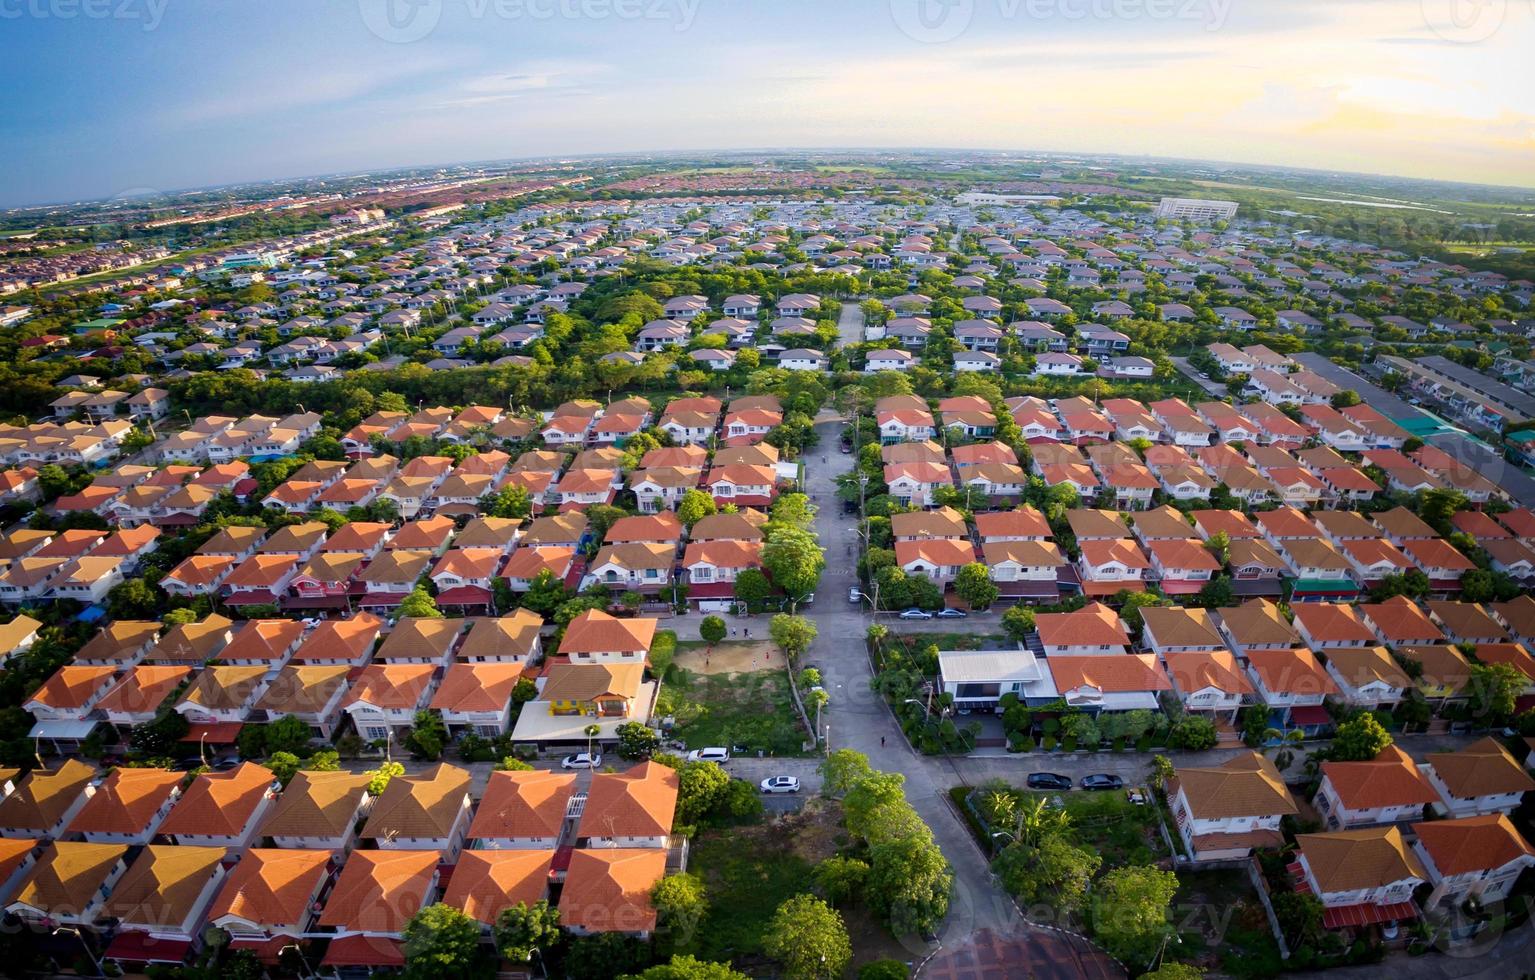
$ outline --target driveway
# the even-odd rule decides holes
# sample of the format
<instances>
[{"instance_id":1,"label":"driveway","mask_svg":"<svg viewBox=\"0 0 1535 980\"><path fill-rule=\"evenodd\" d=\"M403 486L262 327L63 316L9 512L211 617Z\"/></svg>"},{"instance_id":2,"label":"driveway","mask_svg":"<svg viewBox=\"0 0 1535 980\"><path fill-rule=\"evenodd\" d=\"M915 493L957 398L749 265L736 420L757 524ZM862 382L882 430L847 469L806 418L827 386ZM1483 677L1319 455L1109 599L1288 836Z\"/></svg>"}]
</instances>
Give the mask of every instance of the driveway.
<instances>
[{"instance_id":1,"label":"driveway","mask_svg":"<svg viewBox=\"0 0 1535 980\"><path fill-rule=\"evenodd\" d=\"M1175 367L1191 381L1198 385L1213 397L1222 398L1227 396L1228 392L1224 384L1207 378L1201 378L1198 370L1191 365L1186 357L1169 357Z\"/></svg>"},{"instance_id":2,"label":"driveway","mask_svg":"<svg viewBox=\"0 0 1535 980\"><path fill-rule=\"evenodd\" d=\"M838 346L844 346L861 342L863 338L863 318L860 307L862 301L852 300L842 302L838 325L839 335Z\"/></svg>"}]
</instances>

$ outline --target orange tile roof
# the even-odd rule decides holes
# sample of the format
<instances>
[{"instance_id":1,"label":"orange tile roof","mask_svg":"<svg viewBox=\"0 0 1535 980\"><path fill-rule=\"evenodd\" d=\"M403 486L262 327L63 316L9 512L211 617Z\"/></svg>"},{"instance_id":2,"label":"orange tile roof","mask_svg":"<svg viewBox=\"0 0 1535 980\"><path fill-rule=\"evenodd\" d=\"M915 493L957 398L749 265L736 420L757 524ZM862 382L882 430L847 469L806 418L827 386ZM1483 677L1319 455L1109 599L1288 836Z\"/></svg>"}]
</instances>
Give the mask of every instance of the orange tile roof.
<instances>
[{"instance_id":1,"label":"orange tile roof","mask_svg":"<svg viewBox=\"0 0 1535 980\"><path fill-rule=\"evenodd\" d=\"M456 866L443 899L444 903L463 911L472 918L486 924L494 924L502 910L519 904L532 905L546 896L555 852L551 849L519 850L465 851Z\"/></svg>"},{"instance_id":2,"label":"orange tile roof","mask_svg":"<svg viewBox=\"0 0 1535 980\"><path fill-rule=\"evenodd\" d=\"M433 850L355 850L348 858L318 920L319 925L360 932L391 934L402 933L409 919L429 901L434 891L440 852Z\"/></svg>"},{"instance_id":3,"label":"orange tile roof","mask_svg":"<svg viewBox=\"0 0 1535 980\"><path fill-rule=\"evenodd\" d=\"M31 771L10 795L0 801L0 827L20 832L49 832L95 777L95 768L73 759L67 759L54 771L39 769Z\"/></svg>"},{"instance_id":4,"label":"orange tile roof","mask_svg":"<svg viewBox=\"0 0 1535 980\"><path fill-rule=\"evenodd\" d=\"M1395 596L1380 603L1362 605L1358 608L1379 631L1381 639L1390 644L1409 642L1419 643L1440 641L1444 639L1444 635L1417 603L1403 596Z\"/></svg>"},{"instance_id":5,"label":"orange tile roof","mask_svg":"<svg viewBox=\"0 0 1535 980\"><path fill-rule=\"evenodd\" d=\"M672 828L680 782L676 770L648 760L623 773L598 773L593 775L578 831L579 837L652 837L669 835Z\"/></svg>"},{"instance_id":6,"label":"orange tile roof","mask_svg":"<svg viewBox=\"0 0 1535 980\"><path fill-rule=\"evenodd\" d=\"M1386 748L1374 760L1322 763L1323 776L1330 782L1343 805L1354 810L1366 810L1384 807L1431 803L1439 801L1439 796L1424 774L1419 770L1405 752L1393 745Z\"/></svg>"},{"instance_id":7,"label":"orange tile roof","mask_svg":"<svg viewBox=\"0 0 1535 980\"><path fill-rule=\"evenodd\" d=\"M433 664L371 664L361 669L342 701L343 708L362 702L379 708L413 709L418 706L432 681L435 668Z\"/></svg>"},{"instance_id":8,"label":"orange tile roof","mask_svg":"<svg viewBox=\"0 0 1535 980\"><path fill-rule=\"evenodd\" d=\"M1325 892L1347 892L1378 888L1411 878L1427 881L1428 875L1418 858L1412 852L1396 827L1341 831L1330 833L1297 835L1297 843L1321 890Z\"/></svg>"},{"instance_id":9,"label":"orange tile roof","mask_svg":"<svg viewBox=\"0 0 1535 980\"><path fill-rule=\"evenodd\" d=\"M117 685L107 692L96 705L101 710L128 713L141 713L154 711L193 671L189 666L161 666L141 664L129 669Z\"/></svg>"},{"instance_id":10,"label":"orange tile roof","mask_svg":"<svg viewBox=\"0 0 1535 980\"><path fill-rule=\"evenodd\" d=\"M586 610L573 619L567 627L559 649L559 654L604 653L639 651L649 652L657 626L657 620L649 617L619 619L599 610Z\"/></svg>"},{"instance_id":11,"label":"orange tile roof","mask_svg":"<svg viewBox=\"0 0 1535 980\"><path fill-rule=\"evenodd\" d=\"M1314 643L1339 642L1355 644L1370 644L1376 642L1375 632L1362 620L1356 607L1344 604L1304 602L1295 604L1292 608L1297 628L1303 627Z\"/></svg>"},{"instance_id":12,"label":"orange tile roof","mask_svg":"<svg viewBox=\"0 0 1535 980\"><path fill-rule=\"evenodd\" d=\"M1247 655L1248 662L1267 691L1294 695L1337 694L1339 688L1312 652L1304 648L1250 650Z\"/></svg>"},{"instance_id":13,"label":"orange tile roof","mask_svg":"<svg viewBox=\"0 0 1535 980\"><path fill-rule=\"evenodd\" d=\"M376 639L385 621L371 613L360 613L346 620L329 619L322 622L304 641L294 655L293 662L313 660L335 660L358 661L365 655Z\"/></svg>"},{"instance_id":14,"label":"orange tile roof","mask_svg":"<svg viewBox=\"0 0 1535 980\"><path fill-rule=\"evenodd\" d=\"M115 675L115 668L108 666L86 666L66 664L57 669L27 700L53 709L77 709L91 703L101 689Z\"/></svg>"},{"instance_id":15,"label":"orange tile roof","mask_svg":"<svg viewBox=\"0 0 1535 980\"><path fill-rule=\"evenodd\" d=\"M1525 840L1505 813L1418 823L1411 825L1420 843L1441 875L1450 876L1500 869L1521 858L1535 859L1535 849Z\"/></svg>"},{"instance_id":16,"label":"orange tile roof","mask_svg":"<svg viewBox=\"0 0 1535 980\"><path fill-rule=\"evenodd\" d=\"M1273 762L1258 752L1247 752L1217 766L1181 768L1176 770L1176 778L1184 793L1194 817L1207 820L1257 816L1281 816L1298 813L1298 808Z\"/></svg>"},{"instance_id":17,"label":"orange tile roof","mask_svg":"<svg viewBox=\"0 0 1535 980\"><path fill-rule=\"evenodd\" d=\"M424 659L435 662L445 658L456 641L463 624L463 620L439 618L401 618L374 655L377 662Z\"/></svg>"},{"instance_id":18,"label":"orange tile roof","mask_svg":"<svg viewBox=\"0 0 1535 980\"><path fill-rule=\"evenodd\" d=\"M1207 688L1213 688L1227 694L1251 694L1255 691L1238 665L1235 656L1226 651L1212 652L1196 652L1172 653L1166 655L1167 666L1178 690L1186 694L1191 694Z\"/></svg>"},{"instance_id":19,"label":"orange tile roof","mask_svg":"<svg viewBox=\"0 0 1535 980\"><path fill-rule=\"evenodd\" d=\"M199 774L183 794L159 828L159 833L171 834L239 837L251 821L263 799L273 792L275 778L270 770L251 762L245 762L233 770Z\"/></svg>"},{"instance_id":20,"label":"orange tile roof","mask_svg":"<svg viewBox=\"0 0 1535 980\"><path fill-rule=\"evenodd\" d=\"M519 663L497 663L454 663L449 666L439 687L430 701L430 707L441 711L464 712L500 712L509 705L512 692L523 673L524 667Z\"/></svg>"},{"instance_id":21,"label":"orange tile roof","mask_svg":"<svg viewBox=\"0 0 1535 980\"><path fill-rule=\"evenodd\" d=\"M1081 646L1128 646L1130 641L1124 626L1117 613L1103 604L1094 602L1074 612L1042 614L1036 617L1036 628L1043 644L1060 647Z\"/></svg>"},{"instance_id":22,"label":"orange tile roof","mask_svg":"<svg viewBox=\"0 0 1535 980\"><path fill-rule=\"evenodd\" d=\"M536 770L511 772L492 771L469 831L470 838L501 838L524 837L559 838L570 799L576 788L576 774Z\"/></svg>"},{"instance_id":23,"label":"orange tile roof","mask_svg":"<svg viewBox=\"0 0 1535 980\"><path fill-rule=\"evenodd\" d=\"M326 838L343 836L356 817L371 778L368 774L337 771L315 772L300 770L284 790L261 829L262 836L281 837L307 837Z\"/></svg>"},{"instance_id":24,"label":"orange tile roof","mask_svg":"<svg viewBox=\"0 0 1535 980\"><path fill-rule=\"evenodd\" d=\"M253 848L246 851L221 888L209 911L209 920L231 917L265 930L294 935L307 924L310 906L326 876L332 853L327 850Z\"/></svg>"},{"instance_id":25,"label":"orange tile roof","mask_svg":"<svg viewBox=\"0 0 1535 980\"><path fill-rule=\"evenodd\" d=\"M220 654L220 659L228 661L246 660L275 662L282 659L299 640L305 630L302 622L290 619L262 619L248 621L236 632L233 638Z\"/></svg>"},{"instance_id":26,"label":"orange tile roof","mask_svg":"<svg viewBox=\"0 0 1535 980\"><path fill-rule=\"evenodd\" d=\"M67 833L94 832L132 834L143 832L149 825L153 815L178 789L184 774L161 769L143 768L117 768L109 774L69 824Z\"/></svg>"},{"instance_id":27,"label":"orange tile roof","mask_svg":"<svg viewBox=\"0 0 1535 980\"><path fill-rule=\"evenodd\" d=\"M191 915L202 892L228 853L227 848L217 847L149 845L140 853L113 889L102 909L103 915L120 919L124 923L164 927L168 924L179 924Z\"/></svg>"},{"instance_id":28,"label":"orange tile roof","mask_svg":"<svg viewBox=\"0 0 1535 980\"><path fill-rule=\"evenodd\" d=\"M649 894L665 874L666 850L658 848L633 849L621 848L596 849L579 849L573 852L559 904L562 926L581 928L590 932L648 932L654 929L657 916Z\"/></svg>"},{"instance_id":29,"label":"orange tile roof","mask_svg":"<svg viewBox=\"0 0 1535 980\"><path fill-rule=\"evenodd\" d=\"M1383 647L1378 646L1336 648L1325 651L1324 656L1334 672L1356 688L1379 680L1391 687L1404 690L1412 686L1412 680Z\"/></svg>"},{"instance_id":30,"label":"orange tile roof","mask_svg":"<svg viewBox=\"0 0 1535 980\"><path fill-rule=\"evenodd\" d=\"M472 780L468 771L446 764L440 764L433 769L417 774L398 776L392 779L373 807L361 836L370 839L418 838L431 839L447 838L463 807Z\"/></svg>"},{"instance_id":31,"label":"orange tile roof","mask_svg":"<svg viewBox=\"0 0 1535 980\"><path fill-rule=\"evenodd\" d=\"M46 912L58 909L84 910L98 898L103 884L119 863L125 859L128 848L124 845L55 841L47 844L33 868L29 870L18 887L12 901Z\"/></svg>"},{"instance_id":32,"label":"orange tile roof","mask_svg":"<svg viewBox=\"0 0 1535 980\"><path fill-rule=\"evenodd\" d=\"M1111 654L1083 656L1060 656L1048 658L1048 666L1058 691L1063 694L1084 687L1090 687L1106 693L1130 693L1171 689L1171 683L1153 655Z\"/></svg>"},{"instance_id":33,"label":"orange tile roof","mask_svg":"<svg viewBox=\"0 0 1535 980\"><path fill-rule=\"evenodd\" d=\"M1483 796L1523 793L1535 790L1535 781L1504 747L1491 737L1485 737L1458 751L1428 754L1427 760L1442 783L1456 799L1470 799Z\"/></svg>"}]
</instances>

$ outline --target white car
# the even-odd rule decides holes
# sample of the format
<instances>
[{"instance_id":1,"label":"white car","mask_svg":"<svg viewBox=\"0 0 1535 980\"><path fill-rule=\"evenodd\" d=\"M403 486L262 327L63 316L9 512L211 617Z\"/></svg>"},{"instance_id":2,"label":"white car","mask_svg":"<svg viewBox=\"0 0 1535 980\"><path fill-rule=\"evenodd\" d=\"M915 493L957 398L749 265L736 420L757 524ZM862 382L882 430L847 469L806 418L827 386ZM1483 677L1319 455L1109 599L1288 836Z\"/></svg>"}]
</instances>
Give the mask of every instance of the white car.
<instances>
[{"instance_id":1,"label":"white car","mask_svg":"<svg viewBox=\"0 0 1535 980\"><path fill-rule=\"evenodd\" d=\"M760 784L762 792L766 794L779 793L798 793L800 789L800 781L798 777L784 775L771 777L762 780Z\"/></svg>"},{"instance_id":2,"label":"white car","mask_svg":"<svg viewBox=\"0 0 1535 980\"><path fill-rule=\"evenodd\" d=\"M917 608L909 608L900 613L898 618L904 620L929 620L933 619L933 614L924 610Z\"/></svg>"},{"instance_id":3,"label":"white car","mask_svg":"<svg viewBox=\"0 0 1535 980\"><path fill-rule=\"evenodd\" d=\"M690 751L687 756L687 761L701 761L723 763L730 761L730 751L724 747L708 747Z\"/></svg>"},{"instance_id":4,"label":"white car","mask_svg":"<svg viewBox=\"0 0 1535 980\"><path fill-rule=\"evenodd\" d=\"M564 758L561 763L562 769L596 769L602 765L602 754L577 753Z\"/></svg>"}]
</instances>

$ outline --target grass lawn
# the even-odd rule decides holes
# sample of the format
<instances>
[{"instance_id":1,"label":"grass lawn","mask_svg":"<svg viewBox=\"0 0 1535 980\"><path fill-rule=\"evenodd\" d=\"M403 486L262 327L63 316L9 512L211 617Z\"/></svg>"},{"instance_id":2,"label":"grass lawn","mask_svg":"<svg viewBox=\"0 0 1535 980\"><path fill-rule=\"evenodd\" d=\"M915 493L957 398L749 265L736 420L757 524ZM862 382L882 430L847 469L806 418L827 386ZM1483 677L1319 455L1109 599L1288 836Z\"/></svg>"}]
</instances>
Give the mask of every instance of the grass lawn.
<instances>
[{"instance_id":1,"label":"grass lawn","mask_svg":"<svg viewBox=\"0 0 1535 980\"><path fill-rule=\"evenodd\" d=\"M991 650L1011 648L1011 641L1003 634L987 634L956 632L952 633L944 632L900 633L893 631L889 642L905 644L909 649L920 650L934 644L941 650Z\"/></svg>"},{"instance_id":2,"label":"grass lawn","mask_svg":"<svg viewBox=\"0 0 1535 980\"><path fill-rule=\"evenodd\" d=\"M786 677L780 669L729 674L703 674L677 667L670 671L658 698L656 714L675 718L674 734L692 747L713 746L742 747L748 751L761 749L774 755L800 755L806 735L793 707Z\"/></svg>"},{"instance_id":3,"label":"grass lawn","mask_svg":"<svg viewBox=\"0 0 1535 980\"><path fill-rule=\"evenodd\" d=\"M1155 810L1150 806L1138 806L1129 802L1122 791L1095 792L1071 791L1058 793L1016 792L1017 798L1043 797L1051 800L1060 799L1071 818L1072 832L1079 842L1103 856L1103 870L1130 864L1151 864L1171 857L1158 827Z\"/></svg>"},{"instance_id":4,"label":"grass lawn","mask_svg":"<svg viewBox=\"0 0 1535 980\"><path fill-rule=\"evenodd\" d=\"M834 855L847 843L839 825L840 805L815 797L799 812L753 826L707 831L693 841L688 869L705 880L710 908L699 928L695 954L701 958L732 961L737 968L755 976L770 972L771 965L762 952L763 937L774 912L781 903L794 895L813 891L812 868L823 859ZM908 960L910 956L876 918L860 908L842 910L853 946L855 964L887 957Z\"/></svg>"},{"instance_id":5,"label":"grass lawn","mask_svg":"<svg viewBox=\"0 0 1535 980\"><path fill-rule=\"evenodd\" d=\"M1170 857L1158 827L1155 810L1150 805L1140 806L1130 803L1122 791L1064 792L1027 794L1063 800L1078 839L1094 848L1103 858L1105 869L1131 864L1150 864Z\"/></svg>"}]
</instances>

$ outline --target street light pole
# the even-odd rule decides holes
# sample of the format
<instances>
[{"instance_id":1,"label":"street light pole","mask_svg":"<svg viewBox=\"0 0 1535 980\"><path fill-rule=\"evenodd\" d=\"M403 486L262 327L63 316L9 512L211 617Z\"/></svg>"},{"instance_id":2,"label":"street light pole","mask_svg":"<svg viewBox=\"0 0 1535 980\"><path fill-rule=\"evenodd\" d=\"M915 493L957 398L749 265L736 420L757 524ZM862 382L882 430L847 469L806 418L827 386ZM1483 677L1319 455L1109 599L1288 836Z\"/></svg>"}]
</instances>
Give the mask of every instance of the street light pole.
<instances>
[{"instance_id":1,"label":"street light pole","mask_svg":"<svg viewBox=\"0 0 1535 980\"><path fill-rule=\"evenodd\" d=\"M71 934L78 940L96 971L96 977L105 976L103 964L97 958L84 938L80 930L74 927L61 926L54 929L53 933L56 937L61 934Z\"/></svg>"}]
</instances>

